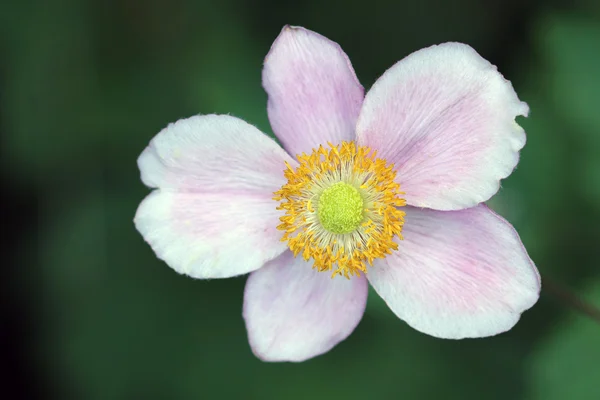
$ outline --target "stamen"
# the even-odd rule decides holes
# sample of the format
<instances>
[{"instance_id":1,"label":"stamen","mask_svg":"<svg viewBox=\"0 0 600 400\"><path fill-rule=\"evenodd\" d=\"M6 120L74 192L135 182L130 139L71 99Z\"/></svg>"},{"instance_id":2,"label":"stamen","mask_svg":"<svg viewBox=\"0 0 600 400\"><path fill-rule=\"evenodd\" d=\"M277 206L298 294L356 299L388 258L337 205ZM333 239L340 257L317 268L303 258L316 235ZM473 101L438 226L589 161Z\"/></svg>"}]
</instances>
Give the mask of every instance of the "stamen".
<instances>
[{"instance_id":1,"label":"stamen","mask_svg":"<svg viewBox=\"0 0 600 400\"><path fill-rule=\"evenodd\" d=\"M288 164L284 172L287 182L275 194L274 200L282 202L277 208L286 211L278 228L284 232L281 240L286 241L296 257L300 252L305 260L314 259L313 268L323 271L333 271L332 276L339 274L348 278L367 271L366 264L372 265L374 259L384 257L397 249L396 238L402 239L401 233L405 213L398 208L407 204L400 197L399 184L395 182L396 172L385 160L375 158L376 154L366 147L359 147L353 142L342 142L338 147L329 143L329 150L321 146L309 155L303 153L297 157L300 164L295 170Z\"/></svg>"}]
</instances>

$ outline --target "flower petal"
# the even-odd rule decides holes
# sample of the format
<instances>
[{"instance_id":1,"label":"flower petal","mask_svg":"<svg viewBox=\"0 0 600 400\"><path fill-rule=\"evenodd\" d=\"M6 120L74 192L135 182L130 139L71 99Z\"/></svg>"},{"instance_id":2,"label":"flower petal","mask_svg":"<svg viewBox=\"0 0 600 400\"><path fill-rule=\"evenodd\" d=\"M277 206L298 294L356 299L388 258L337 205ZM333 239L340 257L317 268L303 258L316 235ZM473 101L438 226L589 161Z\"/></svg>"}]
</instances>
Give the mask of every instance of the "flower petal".
<instances>
[{"instance_id":1,"label":"flower petal","mask_svg":"<svg viewBox=\"0 0 600 400\"><path fill-rule=\"evenodd\" d=\"M351 333L362 317L366 305L368 285L364 276L347 279L338 276L332 279L329 273L316 271L301 257L294 258L291 252L287 251L280 256L249 276L245 289L243 313L246 324L250 344L255 355L265 361L302 361L327 352Z\"/></svg>"},{"instance_id":2,"label":"flower petal","mask_svg":"<svg viewBox=\"0 0 600 400\"><path fill-rule=\"evenodd\" d=\"M169 125L156 135L140 156L138 162L142 180L149 187L181 191L203 193L223 192L234 193L244 192L270 195L285 182L283 173L286 161L294 167L298 164L277 143L253 126L237 118L226 115L202 115L183 119Z\"/></svg>"},{"instance_id":3,"label":"flower petal","mask_svg":"<svg viewBox=\"0 0 600 400\"><path fill-rule=\"evenodd\" d=\"M364 90L356 76L349 59L338 44L314 32L298 27L285 26L265 59L263 73L263 85L268 95L268 113L272 128L286 150L293 155L310 151L329 141L336 144L344 140L354 140L356 122L364 96Z\"/></svg>"},{"instance_id":4,"label":"flower petal","mask_svg":"<svg viewBox=\"0 0 600 400\"><path fill-rule=\"evenodd\" d=\"M276 228L283 213L275 209L277 205L271 198L274 192L284 183L283 172L287 160L292 166L297 163L274 142L248 123L229 116L208 115L189 118L170 125L156 136L138 159L143 181L149 186L159 188L146 197L139 207L134 220L136 227L153 249L157 256L178 272L197 278L224 278L242 274L258 269L266 262L280 255L287 247L280 242L281 234Z\"/></svg>"},{"instance_id":5,"label":"flower petal","mask_svg":"<svg viewBox=\"0 0 600 400\"><path fill-rule=\"evenodd\" d=\"M276 205L268 195L263 196L193 193L165 191L157 190L145 198L138 208L135 218L135 226L155 252L157 256L179 273L200 279L219 278L226 278L254 271L282 253L288 246L280 241L282 234L276 229L281 213L275 209Z\"/></svg>"},{"instance_id":6,"label":"flower petal","mask_svg":"<svg viewBox=\"0 0 600 400\"><path fill-rule=\"evenodd\" d=\"M400 242L398 250L369 270L367 276L372 286L397 316L419 331L438 337L455 339L495 335L508 330L516 324L522 312L532 307L538 299L541 284L538 272L523 246L514 228L506 221L482 205L469 209L452 212L445 212L407 207L403 234L404 240Z\"/></svg>"},{"instance_id":7,"label":"flower petal","mask_svg":"<svg viewBox=\"0 0 600 400\"><path fill-rule=\"evenodd\" d=\"M415 52L393 66L376 82L366 96L357 125L358 144L368 146L378 151L379 156L394 164L408 204L442 210L456 210L470 207L487 200L497 192L500 180L508 176L517 164L520 150L525 145L525 132L515 121L515 116L528 114L528 106L519 100L510 82L504 79L497 69L469 46L457 43L445 43Z\"/></svg>"}]
</instances>

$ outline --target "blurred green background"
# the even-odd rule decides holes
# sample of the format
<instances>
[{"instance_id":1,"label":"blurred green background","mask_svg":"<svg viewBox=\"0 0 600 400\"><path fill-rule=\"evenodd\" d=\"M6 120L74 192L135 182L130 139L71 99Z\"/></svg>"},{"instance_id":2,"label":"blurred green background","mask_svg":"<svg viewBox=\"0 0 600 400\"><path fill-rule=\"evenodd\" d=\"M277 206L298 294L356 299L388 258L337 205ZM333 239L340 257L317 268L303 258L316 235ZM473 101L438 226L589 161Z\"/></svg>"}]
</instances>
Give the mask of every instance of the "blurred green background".
<instances>
[{"instance_id":1,"label":"blurred green background","mask_svg":"<svg viewBox=\"0 0 600 400\"><path fill-rule=\"evenodd\" d=\"M19 392L9 398L152 399L600 399L600 326L548 291L512 331L494 338L448 342L420 334L393 316L376 296L370 296L367 314L352 336L324 356L299 364L264 364L250 352L241 313L244 277L226 280L196 281L179 275L159 261L131 224L136 207L149 191L140 182L135 159L153 136L169 122L199 113L231 113L271 134L260 80L262 60L284 23L305 26L341 43L366 89L394 62L419 48L446 41L467 42L499 68L531 108L530 119L520 121L529 135L519 166L490 204L516 226L542 276L600 306L600 2L594 0L569 2L464 0L299 2L223 0L213 2L185 0L13 0L0 3L0 117L3 187L10 195L2 213L10 266L2 295L8 305L3 329L4 344L13 348L3 359L12 369L9 386Z\"/></svg>"}]
</instances>

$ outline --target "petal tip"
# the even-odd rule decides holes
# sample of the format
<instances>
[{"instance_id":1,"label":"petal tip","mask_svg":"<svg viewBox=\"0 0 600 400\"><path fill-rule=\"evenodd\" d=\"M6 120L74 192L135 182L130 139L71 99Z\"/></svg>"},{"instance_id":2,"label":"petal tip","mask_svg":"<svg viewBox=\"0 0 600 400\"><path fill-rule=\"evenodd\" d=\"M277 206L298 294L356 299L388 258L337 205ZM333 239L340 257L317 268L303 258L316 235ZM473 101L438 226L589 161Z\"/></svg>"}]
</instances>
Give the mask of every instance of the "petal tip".
<instances>
[{"instance_id":1,"label":"petal tip","mask_svg":"<svg viewBox=\"0 0 600 400\"><path fill-rule=\"evenodd\" d=\"M530 108L528 104L526 102L522 101L521 101L519 105L518 115L517 113L517 115L525 117L528 117L530 112Z\"/></svg>"}]
</instances>

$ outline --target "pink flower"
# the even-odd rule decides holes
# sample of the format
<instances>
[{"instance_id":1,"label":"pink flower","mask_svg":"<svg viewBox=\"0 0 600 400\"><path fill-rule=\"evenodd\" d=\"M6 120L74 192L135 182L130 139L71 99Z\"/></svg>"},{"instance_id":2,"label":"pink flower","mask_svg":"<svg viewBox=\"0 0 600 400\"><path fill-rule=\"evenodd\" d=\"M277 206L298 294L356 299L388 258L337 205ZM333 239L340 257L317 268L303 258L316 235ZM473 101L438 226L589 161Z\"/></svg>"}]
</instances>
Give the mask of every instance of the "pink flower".
<instances>
[{"instance_id":1,"label":"pink flower","mask_svg":"<svg viewBox=\"0 0 600 400\"><path fill-rule=\"evenodd\" d=\"M257 357L269 361L302 361L328 351L352 332L364 313L369 282L396 315L417 330L437 337L454 339L489 336L509 330L539 298L540 276L512 226L482 204L498 191L500 180L512 173L526 138L514 117L528 114L528 106L519 100L510 83L468 45L449 42L414 52L384 73L365 96L347 56L336 43L303 28L285 26L265 59L262 82L268 94L268 116L283 149L253 126L227 114L195 116L169 125L153 138L138 160L142 181L155 190L142 201L135 217L135 225L158 256L177 272L201 279L224 278L249 273L242 307L250 344Z\"/></svg>"}]
</instances>

